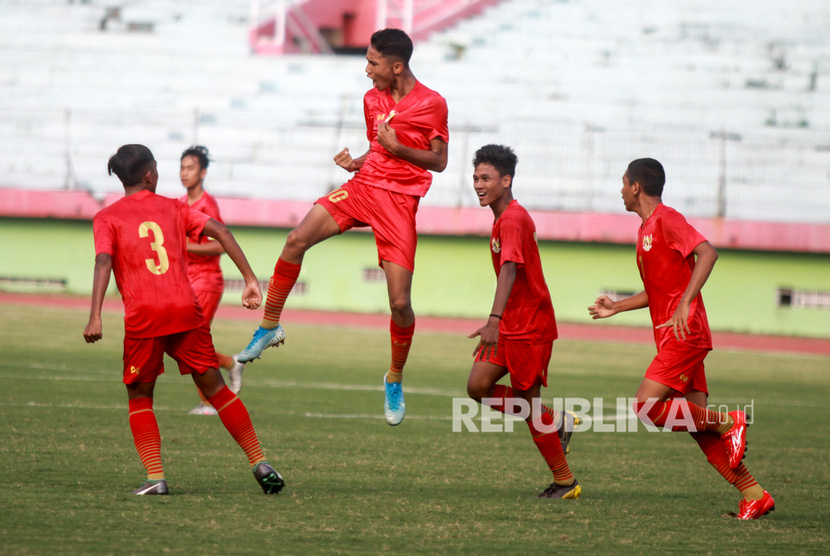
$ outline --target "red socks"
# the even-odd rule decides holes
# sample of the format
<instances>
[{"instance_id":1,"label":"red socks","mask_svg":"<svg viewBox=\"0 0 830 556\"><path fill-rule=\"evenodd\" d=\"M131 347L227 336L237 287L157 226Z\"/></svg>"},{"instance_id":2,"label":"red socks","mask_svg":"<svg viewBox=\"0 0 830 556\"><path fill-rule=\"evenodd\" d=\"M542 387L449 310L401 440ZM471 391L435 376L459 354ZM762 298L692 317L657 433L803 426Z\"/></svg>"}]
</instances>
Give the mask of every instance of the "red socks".
<instances>
[{"instance_id":1,"label":"red socks","mask_svg":"<svg viewBox=\"0 0 830 556\"><path fill-rule=\"evenodd\" d=\"M129 422L135 445L140 458L147 472L149 480L156 480L165 479L160 455L160 447L161 443L159 430L153 409L153 398L137 398L129 400Z\"/></svg>"},{"instance_id":2,"label":"red socks","mask_svg":"<svg viewBox=\"0 0 830 556\"><path fill-rule=\"evenodd\" d=\"M390 318L391 356L390 372L386 380L390 382L396 381L400 381L402 371L406 363L411 346L415 328L415 323L407 327L399 327Z\"/></svg>"},{"instance_id":3,"label":"red socks","mask_svg":"<svg viewBox=\"0 0 830 556\"><path fill-rule=\"evenodd\" d=\"M553 474L554 483L567 485L572 483L574 479L568 465L562 448L557 430L553 427L555 412L552 408L542 405L543 412L541 420L541 430L537 429L532 422L528 422L529 431L537 448L545 460ZM493 398L501 399L500 403L490 406L494 409L503 413L509 413L504 409L510 399L515 399L512 388L497 383L494 388ZM517 405L513 405L510 409L518 409Z\"/></svg>"},{"instance_id":4,"label":"red socks","mask_svg":"<svg viewBox=\"0 0 830 556\"><path fill-rule=\"evenodd\" d=\"M706 431L717 431L725 421L723 414L693 404L682 398L674 398L666 401L653 403L651 401L634 403L634 410L637 416L643 421L646 416L656 427L667 428L673 431L701 432Z\"/></svg>"},{"instance_id":5,"label":"red socks","mask_svg":"<svg viewBox=\"0 0 830 556\"><path fill-rule=\"evenodd\" d=\"M301 269L301 265L286 262L279 257L275 267L274 273L270 280L264 310L264 315L261 324L262 328L272 329L279 325L282 310L286 300L290 292L297 280Z\"/></svg>"},{"instance_id":6,"label":"red socks","mask_svg":"<svg viewBox=\"0 0 830 556\"><path fill-rule=\"evenodd\" d=\"M217 411L222 422L230 434L245 452L251 467L265 460L260 445L259 441L246 408L242 401L225 386L216 394L208 399Z\"/></svg>"},{"instance_id":7,"label":"red socks","mask_svg":"<svg viewBox=\"0 0 830 556\"><path fill-rule=\"evenodd\" d=\"M742 463L734 470L730 468L726 449L720 437L720 435L714 432L690 433L706 456L710 464L731 484L743 493L759 484L757 482Z\"/></svg>"}]
</instances>

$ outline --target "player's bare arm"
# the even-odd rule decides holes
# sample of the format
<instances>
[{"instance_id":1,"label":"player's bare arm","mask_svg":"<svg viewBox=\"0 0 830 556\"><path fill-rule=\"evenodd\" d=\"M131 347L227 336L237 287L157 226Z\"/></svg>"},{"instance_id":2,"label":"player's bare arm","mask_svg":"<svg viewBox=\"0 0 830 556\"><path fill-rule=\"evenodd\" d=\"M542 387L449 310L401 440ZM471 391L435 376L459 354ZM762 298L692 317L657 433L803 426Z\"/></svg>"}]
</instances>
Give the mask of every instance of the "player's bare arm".
<instances>
[{"instance_id":1,"label":"player's bare arm","mask_svg":"<svg viewBox=\"0 0 830 556\"><path fill-rule=\"evenodd\" d=\"M109 254L101 253L96 256L94 270L92 300L89 320L83 332L86 343L93 343L102 339L102 319L101 314L103 302L109 283L112 267L112 258Z\"/></svg>"},{"instance_id":2,"label":"player's bare arm","mask_svg":"<svg viewBox=\"0 0 830 556\"><path fill-rule=\"evenodd\" d=\"M212 256L224 254L225 251L221 244L217 241L210 241L202 244L190 242L187 245L187 251L194 254L206 256Z\"/></svg>"},{"instance_id":3,"label":"player's bare arm","mask_svg":"<svg viewBox=\"0 0 830 556\"><path fill-rule=\"evenodd\" d=\"M594 305L589 306L588 311L594 320L609 317L621 312L648 307L648 298L646 292L643 291L635 295L616 301L611 300L608 296L602 295L595 300Z\"/></svg>"},{"instance_id":4,"label":"player's bare arm","mask_svg":"<svg viewBox=\"0 0 830 556\"><path fill-rule=\"evenodd\" d=\"M514 285L517 272L517 263L507 260L501 267L498 278L496 291L490 315L486 324L467 337L472 338L480 336L479 341L473 353L477 360L483 360L491 354L496 356L499 336L499 326L500 318L503 314Z\"/></svg>"},{"instance_id":5,"label":"player's bare arm","mask_svg":"<svg viewBox=\"0 0 830 556\"><path fill-rule=\"evenodd\" d=\"M693 251L697 259L688 285L671 319L654 328L663 328L672 327L676 339L685 340L686 334L690 332L688 322L691 302L696 298L710 275L718 256L717 251L707 240L697 245Z\"/></svg>"},{"instance_id":6,"label":"player's bare arm","mask_svg":"<svg viewBox=\"0 0 830 556\"><path fill-rule=\"evenodd\" d=\"M438 137L431 140L429 149L418 149L406 146L399 142L394 129L387 122L383 122L378 125L377 139L380 144L393 155L423 169L441 173L446 168L448 157L447 143Z\"/></svg>"},{"instance_id":7,"label":"player's bare arm","mask_svg":"<svg viewBox=\"0 0 830 556\"><path fill-rule=\"evenodd\" d=\"M258 308L262 302L262 294L256 277L250 265L241 248L230 231L223 225L214 219L210 219L205 225L203 233L209 237L216 239L222 246L224 250L235 264L244 278L246 285L242 295L242 305L249 309L254 310Z\"/></svg>"},{"instance_id":8,"label":"player's bare arm","mask_svg":"<svg viewBox=\"0 0 830 556\"><path fill-rule=\"evenodd\" d=\"M362 167L370 151L368 151L356 159L352 159L348 148L345 148L334 157L334 162L349 172L355 172Z\"/></svg>"}]
</instances>

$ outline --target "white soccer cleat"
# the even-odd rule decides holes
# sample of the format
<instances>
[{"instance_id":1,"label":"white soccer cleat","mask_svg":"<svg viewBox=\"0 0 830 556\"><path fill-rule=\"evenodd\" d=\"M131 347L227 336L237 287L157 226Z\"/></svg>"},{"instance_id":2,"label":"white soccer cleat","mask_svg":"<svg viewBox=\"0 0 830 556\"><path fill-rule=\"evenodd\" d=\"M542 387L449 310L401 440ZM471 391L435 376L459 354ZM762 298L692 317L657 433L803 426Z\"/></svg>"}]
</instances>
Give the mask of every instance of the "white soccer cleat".
<instances>
[{"instance_id":1,"label":"white soccer cleat","mask_svg":"<svg viewBox=\"0 0 830 556\"><path fill-rule=\"evenodd\" d=\"M189 414L194 415L205 415L209 416L218 414L217 410L211 405L202 403L190 411Z\"/></svg>"}]
</instances>

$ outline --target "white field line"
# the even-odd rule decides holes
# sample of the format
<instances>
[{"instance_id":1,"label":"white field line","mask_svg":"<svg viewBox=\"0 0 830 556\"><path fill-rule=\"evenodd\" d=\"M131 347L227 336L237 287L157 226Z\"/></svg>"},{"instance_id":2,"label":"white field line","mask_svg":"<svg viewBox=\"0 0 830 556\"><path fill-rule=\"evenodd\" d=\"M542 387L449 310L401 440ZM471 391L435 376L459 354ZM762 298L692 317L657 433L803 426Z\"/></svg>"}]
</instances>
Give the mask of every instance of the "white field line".
<instances>
[{"instance_id":1,"label":"white field line","mask_svg":"<svg viewBox=\"0 0 830 556\"><path fill-rule=\"evenodd\" d=\"M383 386L329 383L310 383L294 381L262 380L260 381L246 381L245 386L251 388L297 389L378 392L383 390ZM709 399L710 407L716 409L720 405L728 405L757 403L759 408L765 405L779 407L797 407L821 409L830 408L830 404L817 404L798 400L760 399L716 399ZM112 371L105 371L110 376L101 378L86 376L37 376L0 374L0 380L28 380L51 381L121 383L120 375L111 376ZM466 395L460 390L445 390L432 388L406 387L405 394L424 395L467 399ZM53 371L81 372L88 373L88 370L77 370L36 365L27 365L26 368ZM602 408L616 409L616 399L607 401L601 401ZM603 420L627 419L625 415L613 416L603 416ZM54 405L44 404L45 407L82 407L69 405ZM0 406L23 406L28 404L13 404L0 402ZM320 417L325 414L307 413L308 417ZM594 412L593 398L585 398L592 403L590 412ZM84 406L84 408L100 408L103 406ZM545 396L542 403L549 403ZM31 402L35 408L41 405ZM348 418L363 418L363 416L354 416ZM158 407L161 411L166 408ZM169 408L176 411L180 409Z\"/></svg>"}]
</instances>

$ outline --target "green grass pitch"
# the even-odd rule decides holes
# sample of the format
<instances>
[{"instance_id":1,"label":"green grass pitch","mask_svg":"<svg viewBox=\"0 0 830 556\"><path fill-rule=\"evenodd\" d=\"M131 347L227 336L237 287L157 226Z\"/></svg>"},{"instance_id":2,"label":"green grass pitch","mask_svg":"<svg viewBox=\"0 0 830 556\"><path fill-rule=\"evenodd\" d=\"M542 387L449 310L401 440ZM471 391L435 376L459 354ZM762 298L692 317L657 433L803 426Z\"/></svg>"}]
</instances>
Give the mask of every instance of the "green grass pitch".
<instances>
[{"instance_id":1,"label":"green grass pitch","mask_svg":"<svg viewBox=\"0 0 830 556\"><path fill-rule=\"evenodd\" d=\"M551 478L522 423L511 433L452 432L452 397L463 398L473 342L462 335L417 334L406 372L407 417L400 427L388 427L382 417L381 379L389 359L387 331L287 326L287 342L247 367L241 397L248 407L266 454L289 483L280 496L265 496L254 481L243 454L216 418L187 415L198 399L190 378L180 376L170 360L156 390L156 411L162 435L162 456L172 495L165 497L134 497L127 494L145 478L127 426L126 392L120 383L122 324L119 314L105 313L104 341L86 346L81 335L88 314L78 310L0 306L0 514L0 550L5 554L156 554L160 553L307 554L536 554L649 553L824 553L830 544L830 376L827 358L716 351L706 361L713 404L754 404L754 424L749 430L748 468L776 499L777 510L755 522L740 522L730 515L738 510L739 494L713 470L690 437L682 433L575 433L568 462L585 490L576 502L536 499ZM651 347L560 340L556 342L546 396L614 399L633 395L653 352ZM243 348L252 333L251 323L216 322L213 331L219 351Z\"/></svg>"}]
</instances>

